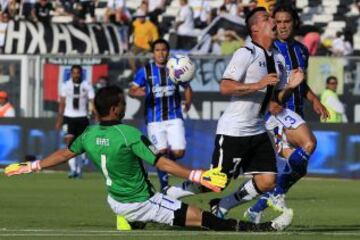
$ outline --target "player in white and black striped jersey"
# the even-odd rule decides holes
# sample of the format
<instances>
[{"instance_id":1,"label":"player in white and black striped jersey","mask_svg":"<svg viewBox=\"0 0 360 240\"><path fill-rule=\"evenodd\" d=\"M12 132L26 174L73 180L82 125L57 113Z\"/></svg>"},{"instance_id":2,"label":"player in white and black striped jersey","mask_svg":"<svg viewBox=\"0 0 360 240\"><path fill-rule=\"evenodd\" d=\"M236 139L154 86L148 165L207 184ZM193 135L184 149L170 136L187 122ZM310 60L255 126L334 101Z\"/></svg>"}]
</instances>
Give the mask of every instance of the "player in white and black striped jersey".
<instances>
[{"instance_id":1,"label":"player in white and black striped jersey","mask_svg":"<svg viewBox=\"0 0 360 240\"><path fill-rule=\"evenodd\" d=\"M61 127L65 133L65 142L67 145L84 131L89 124L88 114L93 110L94 89L88 81L82 81L82 69L80 65L73 65L71 68L71 79L67 80L66 82L62 83L59 95L60 97L58 113L56 121L56 129L61 131ZM69 177L74 178L81 177L82 171L83 160L81 156L69 160L69 164L70 170Z\"/></svg>"},{"instance_id":2,"label":"player in white and black striped jersey","mask_svg":"<svg viewBox=\"0 0 360 240\"><path fill-rule=\"evenodd\" d=\"M231 102L218 122L212 163L213 167L221 166L230 179L239 175L239 173L249 174L253 176L252 180L247 181L235 192L221 199L217 199L211 202L216 215L222 218L229 209L252 199L263 192L271 189L275 186L276 168L275 153L270 139L266 132L265 123L263 116L270 100L282 102L292 90L303 81L304 75L300 69L293 71L288 84L286 84L287 76L285 60L281 54L272 48L276 35L275 23L264 8L255 8L247 18L247 24L252 40L244 47L235 52L229 64L226 69L220 84L220 89L222 94L231 96ZM168 189L167 194L174 197L181 197L203 191L192 184L183 184L182 191L175 187Z\"/></svg>"}]
</instances>

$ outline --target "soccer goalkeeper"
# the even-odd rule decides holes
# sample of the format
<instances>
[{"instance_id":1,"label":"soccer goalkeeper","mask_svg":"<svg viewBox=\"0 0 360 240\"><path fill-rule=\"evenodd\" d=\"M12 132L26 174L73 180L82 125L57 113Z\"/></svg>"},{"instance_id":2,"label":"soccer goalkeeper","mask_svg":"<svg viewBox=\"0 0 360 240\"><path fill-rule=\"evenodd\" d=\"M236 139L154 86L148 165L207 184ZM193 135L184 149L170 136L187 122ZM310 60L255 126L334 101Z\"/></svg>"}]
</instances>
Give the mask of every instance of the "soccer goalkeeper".
<instances>
[{"instance_id":1,"label":"soccer goalkeeper","mask_svg":"<svg viewBox=\"0 0 360 240\"><path fill-rule=\"evenodd\" d=\"M69 145L67 149L58 150L42 160L24 163L12 164L5 169L5 174L9 176L39 171L44 168L56 165L85 152L89 158L101 170L106 181L108 196L107 201L115 214L121 215L129 222L156 222L170 225L185 226L197 226L213 230L230 231L274 231L281 230L290 224L288 218L279 217L270 222L257 224L229 219L219 219L210 213L168 197L160 193L153 192L153 188L148 179L141 161L142 160L176 176L186 178L217 192L226 186L227 178L225 174L220 173L220 169L213 169L208 171L196 170L190 170L162 156L157 155L157 151L150 142L139 130L121 123L120 120L124 117L125 109L125 100L122 90L116 87L106 87L98 91L95 98L95 105L101 124L89 127Z\"/></svg>"}]
</instances>

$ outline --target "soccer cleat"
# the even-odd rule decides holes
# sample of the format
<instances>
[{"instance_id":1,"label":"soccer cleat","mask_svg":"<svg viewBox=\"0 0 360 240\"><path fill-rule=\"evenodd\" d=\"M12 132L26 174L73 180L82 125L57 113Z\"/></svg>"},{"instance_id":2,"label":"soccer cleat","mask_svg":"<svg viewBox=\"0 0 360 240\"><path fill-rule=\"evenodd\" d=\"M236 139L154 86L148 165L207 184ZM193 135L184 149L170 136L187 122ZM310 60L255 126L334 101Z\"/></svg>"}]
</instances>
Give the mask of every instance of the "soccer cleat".
<instances>
[{"instance_id":1,"label":"soccer cleat","mask_svg":"<svg viewBox=\"0 0 360 240\"><path fill-rule=\"evenodd\" d=\"M285 194L277 194L279 195L270 194L268 199L267 202L268 206L270 207L276 211L280 212L284 212L287 208L285 200Z\"/></svg>"},{"instance_id":2,"label":"soccer cleat","mask_svg":"<svg viewBox=\"0 0 360 240\"><path fill-rule=\"evenodd\" d=\"M256 224L246 221L240 221L238 222L237 231L253 232L268 231L274 231L272 227L270 222L258 224Z\"/></svg>"},{"instance_id":3,"label":"soccer cleat","mask_svg":"<svg viewBox=\"0 0 360 240\"><path fill-rule=\"evenodd\" d=\"M217 198L210 200L209 204L210 206L210 210L212 214L219 218L224 219L226 214L227 214L228 210L224 209L226 208L221 208L219 205L219 203L221 199Z\"/></svg>"},{"instance_id":4,"label":"soccer cleat","mask_svg":"<svg viewBox=\"0 0 360 240\"><path fill-rule=\"evenodd\" d=\"M72 178L70 179L74 178L74 179L78 177L78 174L74 171L70 171L68 175L68 178Z\"/></svg>"},{"instance_id":5,"label":"soccer cleat","mask_svg":"<svg viewBox=\"0 0 360 240\"><path fill-rule=\"evenodd\" d=\"M271 226L274 230L279 231L281 231L285 229L291 224L293 217L293 210L289 208L285 209L284 209L283 213L278 217L271 221Z\"/></svg>"},{"instance_id":6,"label":"soccer cleat","mask_svg":"<svg viewBox=\"0 0 360 240\"><path fill-rule=\"evenodd\" d=\"M244 214L244 219L250 222L257 224L259 224L261 220L262 214L262 212L258 212L252 211L251 210L249 207L246 212Z\"/></svg>"},{"instance_id":7,"label":"soccer cleat","mask_svg":"<svg viewBox=\"0 0 360 240\"><path fill-rule=\"evenodd\" d=\"M146 223L145 222L141 222L135 221L137 222L129 222L130 225L132 230L141 230L145 228L146 227Z\"/></svg>"}]
</instances>

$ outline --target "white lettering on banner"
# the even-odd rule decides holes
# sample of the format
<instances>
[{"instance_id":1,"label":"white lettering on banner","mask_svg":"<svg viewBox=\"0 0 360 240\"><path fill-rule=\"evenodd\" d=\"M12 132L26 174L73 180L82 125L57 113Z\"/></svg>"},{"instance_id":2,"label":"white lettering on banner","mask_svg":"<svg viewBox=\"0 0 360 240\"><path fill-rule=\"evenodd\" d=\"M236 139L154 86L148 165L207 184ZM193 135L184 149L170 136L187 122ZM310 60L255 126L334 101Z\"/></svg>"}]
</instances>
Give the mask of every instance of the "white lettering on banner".
<instances>
[{"instance_id":1,"label":"white lettering on banner","mask_svg":"<svg viewBox=\"0 0 360 240\"><path fill-rule=\"evenodd\" d=\"M26 22L26 26L29 31L30 31L31 37L31 41L27 51L28 54L34 54L38 46L39 48L40 53L45 53L47 52L46 45L44 37L44 29L43 24L38 23L37 25L38 29L36 29L32 22Z\"/></svg>"},{"instance_id":2,"label":"white lettering on banner","mask_svg":"<svg viewBox=\"0 0 360 240\"><path fill-rule=\"evenodd\" d=\"M95 25L87 25L90 36L91 41L93 49L93 54L99 54L99 49L96 39L95 34L93 30L93 28L95 28L99 29L99 26Z\"/></svg>"},{"instance_id":3,"label":"white lettering on banner","mask_svg":"<svg viewBox=\"0 0 360 240\"><path fill-rule=\"evenodd\" d=\"M86 58L82 57L83 58L64 58L58 57L60 58L53 57L55 58L49 58L48 61L49 63L61 65L76 65L74 64L83 65L90 65L101 64L102 62L100 58L94 58L90 57Z\"/></svg>"},{"instance_id":4,"label":"white lettering on banner","mask_svg":"<svg viewBox=\"0 0 360 240\"><path fill-rule=\"evenodd\" d=\"M360 121L360 104L356 104L354 107L354 123L359 123Z\"/></svg>"},{"instance_id":5,"label":"white lettering on banner","mask_svg":"<svg viewBox=\"0 0 360 240\"><path fill-rule=\"evenodd\" d=\"M184 118L195 120L218 120L222 114L225 110L229 103L229 102L216 101L210 102L212 101L206 101L202 102L202 110L200 111L195 108L193 104L188 112L184 114Z\"/></svg>"},{"instance_id":6,"label":"white lettering on banner","mask_svg":"<svg viewBox=\"0 0 360 240\"><path fill-rule=\"evenodd\" d=\"M191 86L194 92L219 92L219 82L222 78L222 75L226 67L227 59L211 59L207 60L199 59L195 59L194 62L196 66L196 70L194 79L191 83Z\"/></svg>"},{"instance_id":7,"label":"white lettering on banner","mask_svg":"<svg viewBox=\"0 0 360 240\"><path fill-rule=\"evenodd\" d=\"M189 111L189 112L184 115L184 118L195 120L218 120L226 108L228 106L229 102L217 101L206 101L202 102L202 109L201 111L197 109L192 105Z\"/></svg>"},{"instance_id":8,"label":"white lettering on banner","mask_svg":"<svg viewBox=\"0 0 360 240\"><path fill-rule=\"evenodd\" d=\"M118 34L120 29L113 24L110 24L106 26L112 28L112 31L115 33L116 41L112 43L119 45L118 46L118 51L120 52L124 52L129 49L128 48L126 43L127 43L128 34L124 34L124 31L121 31L122 35Z\"/></svg>"},{"instance_id":9,"label":"white lettering on banner","mask_svg":"<svg viewBox=\"0 0 360 240\"><path fill-rule=\"evenodd\" d=\"M51 53L55 54L60 52L60 44L63 40L66 44L66 54L72 53L72 46L71 39L69 31L66 27L65 25L50 24L53 32L54 39L53 40L53 46L51 52ZM60 30L61 28L61 32Z\"/></svg>"},{"instance_id":10,"label":"white lettering on banner","mask_svg":"<svg viewBox=\"0 0 360 240\"><path fill-rule=\"evenodd\" d=\"M106 26L104 27L105 37L106 37L109 48L109 53L111 54L115 54L114 45L111 40L111 36L110 35L109 30Z\"/></svg>"},{"instance_id":11,"label":"white lettering on banner","mask_svg":"<svg viewBox=\"0 0 360 240\"><path fill-rule=\"evenodd\" d=\"M13 21L9 21L7 28L5 44L5 53L14 53L13 50L13 45L15 41L17 41L16 50L15 54L16 53L20 54L24 53L25 48L26 32L26 26L24 22L20 22L19 25L19 30L15 30L15 22Z\"/></svg>"},{"instance_id":12,"label":"white lettering on banner","mask_svg":"<svg viewBox=\"0 0 360 240\"><path fill-rule=\"evenodd\" d=\"M92 46L90 37L83 32L77 29L72 25L69 25L68 27L71 34L76 38L82 41L86 44L86 48L84 52L82 53L87 54L91 54L92 52Z\"/></svg>"},{"instance_id":13,"label":"white lettering on banner","mask_svg":"<svg viewBox=\"0 0 360 240\"><path fill-rule=\"evenodd\" d=\"M79 54L79 53L91 55L92 54L122 54L128 48L127 33L128 29L124 27L119 27L113 24L88 24L83 28L79 28L76 26L69 24L52 24L47 26L39 22L35 24L28 21L9 21L5 37L5 44L4 49L6 54L45 54L49 53L56 54L60 53L69 54Z\"/></svg>"},{"instance_id":14,"label":"white lettering on banner","mask_svg":"<svg viewBox=\"0 0 360 240\"><path fill-rule=\"evenodd\" d=\"M183 114L185 116L182 116L186 119L190 119L197 120L201 119L200 117L200 113L198 112L194 106L195 105L191 105L191 106L188 112Z\"/></svg>"},{"instance_id":15,"label":"white lettering on banner","mask_svg":"<svg viewBox=\"0 0 360 240\"><path fill-rule=\"evenodd\" d=\"M205 101L202 104L202 119L205 120L210 120L211 118L211 102Z\"/></svg>"}]
</instances>

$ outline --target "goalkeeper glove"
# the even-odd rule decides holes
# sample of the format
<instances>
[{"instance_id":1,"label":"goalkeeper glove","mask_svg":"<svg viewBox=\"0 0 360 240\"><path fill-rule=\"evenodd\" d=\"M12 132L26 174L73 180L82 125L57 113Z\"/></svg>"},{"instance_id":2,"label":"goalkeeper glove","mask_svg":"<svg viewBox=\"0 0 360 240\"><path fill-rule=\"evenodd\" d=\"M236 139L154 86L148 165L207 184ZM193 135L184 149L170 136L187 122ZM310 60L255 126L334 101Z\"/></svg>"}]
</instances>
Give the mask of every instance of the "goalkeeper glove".
<instances>
[{"instance_id":1,"label":"goalkeeper glove","mask_svg":"<svg viewBox=\"0 0 360 240\"><path fill-rule=\"evenodd\" d=\"M210 189L215 192L220 192L222 188L226 187L227 180L227 176L226 174L221 172L221 168L220 167L205 171L201 170L192 170L189 176L189 180L193 182L198 183Z\"/></svg>"},{"instance_id":2,"label":"goalkeeper glove","mask_svg":"<svg viewBox=\"0 0 360 240\"><path fill-rule=\"evenodd\" d=\"M5 175L10 176L14 175L30 173L34 171L41 171L40 160L35 160L37 161L31 162L16 163L8 165L5 169Z\"/></svg>"}]
</instances>

